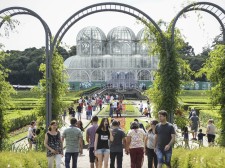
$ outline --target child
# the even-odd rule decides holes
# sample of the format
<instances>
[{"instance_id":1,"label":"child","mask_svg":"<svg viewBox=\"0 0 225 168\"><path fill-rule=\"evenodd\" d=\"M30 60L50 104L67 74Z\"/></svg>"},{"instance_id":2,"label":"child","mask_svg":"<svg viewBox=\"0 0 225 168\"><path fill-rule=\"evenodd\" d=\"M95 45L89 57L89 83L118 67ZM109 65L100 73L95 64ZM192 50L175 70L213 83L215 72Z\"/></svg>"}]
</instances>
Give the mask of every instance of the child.
<instances>
[{"instance_id":1,"label":"child","mask_svg":"<svg viewBox=\"0 0 225 168\"><path fill-rule=\"evenodd\" d=\"M183 129L182 136L183 134L185 144L185 148L189 148L187 149L191 148L189 146L189 135L188 128L186 125Z\"/></svg>"},{"instance_id":2,"label":"child","mask_svg":"<svg viewBox=\"0 0 225 168\"><path fill-rule=\"evenodd\" d=\"M148 111L146 107L145 108L143 113L147 118Z\"/></svg>"},{"instance_id":3,"label":"child","mask_svg":"<svg viewBox=\"0 0 225 168\"><path fill-rule=\"evenodd\" d=\"M198 137L199 147L202 147L203 145L203 136L207 135L203 133L202 134L202 129L199 129Z\"/></svg>"},{"instance_id":4,"label":"child","mask_svg":"<svg viewBox=\"0 0 225 168\"><path fill-rule=\"evenodd\" d=\"M150 113L147 108L146 106L143 113L146 117L151 117Z\"/></svg>"}]
</instances>

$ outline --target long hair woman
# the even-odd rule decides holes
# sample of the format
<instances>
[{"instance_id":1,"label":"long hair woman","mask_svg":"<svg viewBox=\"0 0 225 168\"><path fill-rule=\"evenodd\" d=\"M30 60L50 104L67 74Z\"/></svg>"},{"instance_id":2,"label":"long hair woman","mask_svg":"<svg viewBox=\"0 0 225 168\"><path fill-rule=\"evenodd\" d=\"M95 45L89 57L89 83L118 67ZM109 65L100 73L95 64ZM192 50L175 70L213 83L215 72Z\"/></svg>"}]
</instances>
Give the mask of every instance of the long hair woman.
<instances>
[{"instance_id":1,"label":"long hair woman","mask_svg":"<svg viewBox=\"0 0 225 168\"><path fill-rule=\"evenodd\" d=\"M84 130L82 121L79 120L77 123L77 126L81 131L83 137L83 134L85 130ZM83 145L81 149L80 147L80 155L83 155L83 147L85 144L84 143L84 139L83 141Z\"/></svg>"},{"instance_id":2,"label":"long hair woman","mask_svg":"<svg viewBox=\"0 0 225 168\"><path fill-rule=\"evenodd\" d=\"M45 135L44 145L47 149L48 167L49 168L53 168L54 166L54 159L56 163L56 168L60 168L61 161L63 153L62 141L61 140L60 132L58 131L57 122L53 120L50 124L48 131Z\"/></svg>"},{"instance_id":3,"label":"long hair woman","mask_svg":"<svg viewBox=\"0 0 225 168\"><path fill-rule=\"evenodd\" d=\"M136 122L132 122L131 125L131 131L130 129L127 135L126 148L126 154L130 154L131 166L131 168L141 168L143 163L144 157L144 146L145 134L144 130L139 128L139 124Z\"/></svg>"},{"instance_id":4,"label":"long hair woman","mask_svg":"<svg viewBox=\"0 0 225 168\"><path fill-rule=\"evenodd\" d=\"M147 155L148 161L148 168L152 168L154 163L154 167L157 168L157 156L154 150L154 146L155 132L155 128L158 123L158 121L156 120L152 120L150 124L150 128L145 139L145 154Z\"/></svg>"},{"instance_id":5,"label":"long hair woman","mask_svg":"<svg viewBox=\"0 0 225 168\"><path fill-rule=\"evenodd\" d=\"M98 161L98 168L102 168L102 164L104 160L104 168L108 168L108 162L110 153L109 146L109 140L112 141L113 141L113 138L112 133L109 128L109 122L108 118L103 118L97 130L96 130L94 146L95 156L97 157Z\"/></svg>"}]
</instances>

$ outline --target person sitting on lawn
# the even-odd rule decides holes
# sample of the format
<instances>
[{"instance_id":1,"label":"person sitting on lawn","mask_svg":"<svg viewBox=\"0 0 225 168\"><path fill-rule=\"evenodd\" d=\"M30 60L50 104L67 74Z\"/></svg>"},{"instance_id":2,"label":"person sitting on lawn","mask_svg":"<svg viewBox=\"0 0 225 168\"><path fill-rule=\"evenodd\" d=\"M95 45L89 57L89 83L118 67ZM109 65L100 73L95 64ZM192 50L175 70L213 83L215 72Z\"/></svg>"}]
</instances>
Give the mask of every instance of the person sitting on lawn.
<instances>
[{"instance_id":1,"label":"person sitting on lawn","mask_svg":"<svg viewBox=\"0 0 225 168\"><path fill-rule=\"evenodd\" d=\"M146 117L151 117L150 113L147 108L146 106L143 113Z\"/></svg>"}]
</instances>

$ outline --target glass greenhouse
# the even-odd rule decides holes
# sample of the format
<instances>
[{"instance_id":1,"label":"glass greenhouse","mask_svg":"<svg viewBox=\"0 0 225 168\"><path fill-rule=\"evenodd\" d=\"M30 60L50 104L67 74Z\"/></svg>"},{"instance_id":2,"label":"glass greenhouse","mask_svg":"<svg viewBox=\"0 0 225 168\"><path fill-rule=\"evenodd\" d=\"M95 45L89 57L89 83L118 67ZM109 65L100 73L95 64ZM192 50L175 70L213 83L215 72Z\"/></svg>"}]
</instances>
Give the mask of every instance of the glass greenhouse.
<instances>
[{"instance_id":1,"label":"glass greenhouse","mask_svg":"<svg viewBox=\"0 0 225 168\"><path fill-rule=\"evenodd\" d=\"M157 69L158 63L158 56L150 56L146 44L143 44L144 34L144 29L140 30L136 36L130 28L126 27L118 27L114 28L110 31L106 37L104 33L100 28L96 27L84 27L78 34L76 39L77 49L77 55L72 56L65 60L64 64L69 77L68 80L72 89L77 89L86 88L94 86L105 86L122 89L143 87L144 86L149 86L153 80L154 71Z\"/></svg>"}]
</instances>

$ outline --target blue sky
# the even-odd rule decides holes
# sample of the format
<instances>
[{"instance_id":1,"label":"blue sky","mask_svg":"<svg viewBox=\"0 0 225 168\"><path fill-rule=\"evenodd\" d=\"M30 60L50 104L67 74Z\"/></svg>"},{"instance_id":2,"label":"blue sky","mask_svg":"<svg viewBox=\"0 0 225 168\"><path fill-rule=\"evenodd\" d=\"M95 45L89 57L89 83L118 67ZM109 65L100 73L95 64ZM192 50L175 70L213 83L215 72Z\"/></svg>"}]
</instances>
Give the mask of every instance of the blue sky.
<instances>
[{"instance_id":1,"label":"blue sky","mask_svg":"<svg viewBox=\"0 0 225 168\"><path fill-rule=\"evenodd\" d=\"M37 13L46 21L50 28L53 35L55 34L64 21L77 11L82 8L92 4L107 1L97 0L21 0L1 0L1 5L0 9L13 6L20 6L29 8ZM177 23L177 27L179 28L186 39L194 48L196 53L200 53L203 47L211 44L213 38L220 33L220 27L218 21L210 15L203 12L193 13L195 12L190 12L186 18L181 18ZM126 26L131 28L135 34L144 26L142 24L138 23L136 19L130 16L121 13L109 12L103 12L89 16L81 20L68 31L62 41L64 46L68 46L76 45L76 35L83 27L90 26L96 26L102 29L106 35L113 28L119 26ZM9 37L1 37L1 42L5 45L4 50L10 49L22 50L29 47L39 47L44 46L45 42L44 31L39 21L29 16L18 16L13 17L21 22L17 27L15 32L10 33ZM185 6L194 1L180 0L114 0L109 2L119 2L128 4L137 8L143 11L156 21L161 19L169 23L177 13ZM211 0L211 2L219 5L225 9L225 0ZM1 29L0 33L4 35L3 29ZM199 19L198 14L203 18Z\"/></svg>"}]
</instances>

